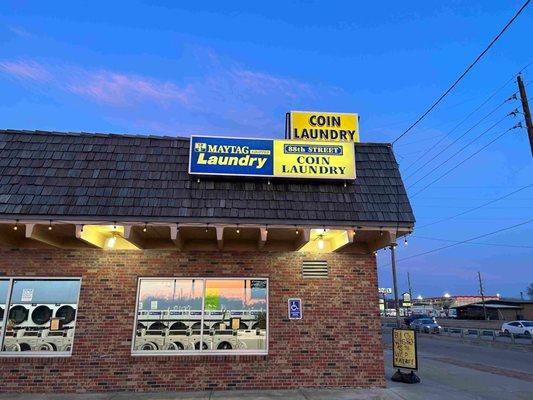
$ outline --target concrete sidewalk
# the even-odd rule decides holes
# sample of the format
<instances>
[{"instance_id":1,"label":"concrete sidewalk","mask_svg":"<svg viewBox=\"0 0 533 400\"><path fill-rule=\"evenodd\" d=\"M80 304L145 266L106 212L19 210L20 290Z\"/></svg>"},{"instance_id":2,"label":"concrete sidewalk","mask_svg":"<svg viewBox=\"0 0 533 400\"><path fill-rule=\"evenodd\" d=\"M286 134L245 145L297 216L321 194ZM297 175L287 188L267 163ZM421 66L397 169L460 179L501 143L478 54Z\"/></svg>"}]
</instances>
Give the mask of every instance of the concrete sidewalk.
<instances>
[{"instance_id":1,"label":"concrete sidewalk","mask_svg":"<svg viewBox=\"0 0 533 400\"><path fill-rule=\"evenodd\" d=\"M226 400L404 400L390 389L299 389L294 390L242 391L198 392L192 392L135 393L129 392L98 394L66 394L62 395L46 394L0 394L0 400L114 400Z\"/></svg>"}]
</instances>

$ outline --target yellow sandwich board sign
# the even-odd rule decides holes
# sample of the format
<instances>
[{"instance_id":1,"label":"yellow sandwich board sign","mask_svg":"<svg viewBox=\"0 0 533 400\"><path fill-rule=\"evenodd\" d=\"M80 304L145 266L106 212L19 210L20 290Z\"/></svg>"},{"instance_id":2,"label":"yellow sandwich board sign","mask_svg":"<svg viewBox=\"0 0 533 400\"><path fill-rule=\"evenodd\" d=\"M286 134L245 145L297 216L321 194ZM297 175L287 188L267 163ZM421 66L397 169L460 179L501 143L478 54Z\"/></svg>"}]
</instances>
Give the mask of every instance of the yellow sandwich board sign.
<instances>
[{"instance_id":1,"label":"yellow sandwich board sign","mask_svg":"<svg viewBox=\"0 0 533 400\"><path fill-rule=\"evenodd\" d=\"M402 368L414 370L418 370L416 336L416 332L411 329L399 329L395 328L392 333L393 355L393 368Z\"/></svg>"},{"instance_id":2,"label":"yellow sandwich board sign","mask_svg":"<svg viewBox=\"0 0 533 400\"><path fill-rule=\"evenodd\" d=\"M318 112L306 111L292 111L287 115L286 128L286 138L293 140L310 140L327 141L350 142L359 142L359 119L357 114L353 113Z\"/></svg>"}]
</instances>

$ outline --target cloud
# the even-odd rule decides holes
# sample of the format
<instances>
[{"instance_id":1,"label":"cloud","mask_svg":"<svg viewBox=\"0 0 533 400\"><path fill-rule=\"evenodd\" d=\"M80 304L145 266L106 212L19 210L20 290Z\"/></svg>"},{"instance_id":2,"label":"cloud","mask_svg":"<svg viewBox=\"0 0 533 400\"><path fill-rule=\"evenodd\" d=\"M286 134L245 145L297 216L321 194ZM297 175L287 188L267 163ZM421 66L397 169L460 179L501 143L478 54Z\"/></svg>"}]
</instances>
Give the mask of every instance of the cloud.
<instances>
[{"instance_id":1,"label":"cloud","mask_svg":"<svg viewBox=\"0 0 533 400\"><path fill-rule=\"evenodd\" d=\"M38 63L33 61L0 61L0 71L1 71L15 78L22 80L26 80L42 82L46 82L51 81L53 77L48 71L48 70Z\"/></svg>"},{"instance_id":2,"label":"cloud","mask_svg":"<svg viewBox=\"0 0 533 400\"><path fill-rule=\"evenodd\" d=\"M161 82L141 76L129 75L103 70L95 72L84 70L78 70L77 77L71 77L71 81L67 83L65 88L71 92L78 95L89 98L97 102L120 106L147 101L154 101L162 103L172 101L176 101L186 105L193 94L191 87L181 88L170 82Z\"/></svg>"},{"instance_id":3,"label":"cloud","mask_svg":"<svg viewBox=\"0 0 533 400\"><path fill-rule=\"evenodd\" d=\"M193 61L193 74L180 74L173 80L158 79L141 74L134 74L108 69L93 69L73 64L42 62L35 60L0 60L0 73L29 84L31 90L40 92L48 96L73 96L96 105L103 109L105 117L137 129L145 127L158 133L169 134L168 130L174 127L181 130L180 134L193 132L198 133L229 131L236 133L262 135L283 130L284 119L280 114L301 104L306 104L318 98L315 93L321 93L321 99L328 95L338 95L338 89L329 87L323 88L291 78L279 76L245 67L231 60L223 60L211 50L195 50L191 57ZM198 132L199 127L205 131Z\"/></svg>"}]
</instances>

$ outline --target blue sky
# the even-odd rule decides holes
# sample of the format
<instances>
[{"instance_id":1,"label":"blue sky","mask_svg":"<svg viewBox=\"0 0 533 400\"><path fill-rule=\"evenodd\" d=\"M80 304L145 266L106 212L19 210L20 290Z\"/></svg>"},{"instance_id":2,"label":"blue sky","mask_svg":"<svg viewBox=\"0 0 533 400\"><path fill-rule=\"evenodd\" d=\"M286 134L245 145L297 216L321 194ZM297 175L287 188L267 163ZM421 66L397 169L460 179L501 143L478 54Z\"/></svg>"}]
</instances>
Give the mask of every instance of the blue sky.
<instances>
[{"instance_id":1,"label":"blue sky","mask_svg":"<svg viewBox=\"0 0 533 400\"><path fill-rule=\"evenodd\" d=\"M520 7L522 1L372 2L305 1L297 2L166 2L146 1L77 3L61 2L4 1L0 5L0 116L2 128L177 135L204 134L255 137L283 137L284 113L291 109L329 110L360 113L362 141L387 142L399 135L464 69ZM428 118L394 147L411 196L419 227L449 217L533 183L533 164L525 130L514 129L418 195L419 190L519 121L505 115L520 104L512 100L490 113L516 90L511 76L533 60L530 39L533 35L533 9L529 7L458 88ZM464 245L399 262L400 290L406 289L406 272L411 271L414 295L438 295L446 291L456 294L475 294L477 290L476 272L481 270L487 292L517 296L533 278L533 223L478 240L481 244ZM533 189L529 187L503 200L457 218L415 230L408 247L398 246L399 260L448 244L437 240L462 240L533 219ZM378 252L380 286L390 286L389 253ZM499 121L497 125L445 165L416 182L461 147ZM457 143L411 177L424 162L464 133ZM463 123L455 126L499 88L498 92ZM533 81L533 65L524 72L525 82Z\"/></svg>"}]
</instances>

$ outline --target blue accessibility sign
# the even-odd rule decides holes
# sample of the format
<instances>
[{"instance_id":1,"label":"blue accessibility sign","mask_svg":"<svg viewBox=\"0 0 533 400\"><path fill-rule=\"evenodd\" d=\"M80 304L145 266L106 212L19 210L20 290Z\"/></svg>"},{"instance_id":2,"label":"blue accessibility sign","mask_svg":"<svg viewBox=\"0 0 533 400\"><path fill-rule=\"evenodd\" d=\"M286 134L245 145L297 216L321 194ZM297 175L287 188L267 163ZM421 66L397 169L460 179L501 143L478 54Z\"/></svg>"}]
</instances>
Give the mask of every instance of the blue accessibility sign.
<instances>
[{"instance_id":1,"label":"blue accessibility sign","mask_svg":"<svg viewBox=\"0 0 533 400\"><path fill-rule=\"evenodd\" d=\"M289 319L302 319L302 308L301 299L297 298L290 298L292 299L288 299L288 313Z\"/></svg>"}]
</instances>

